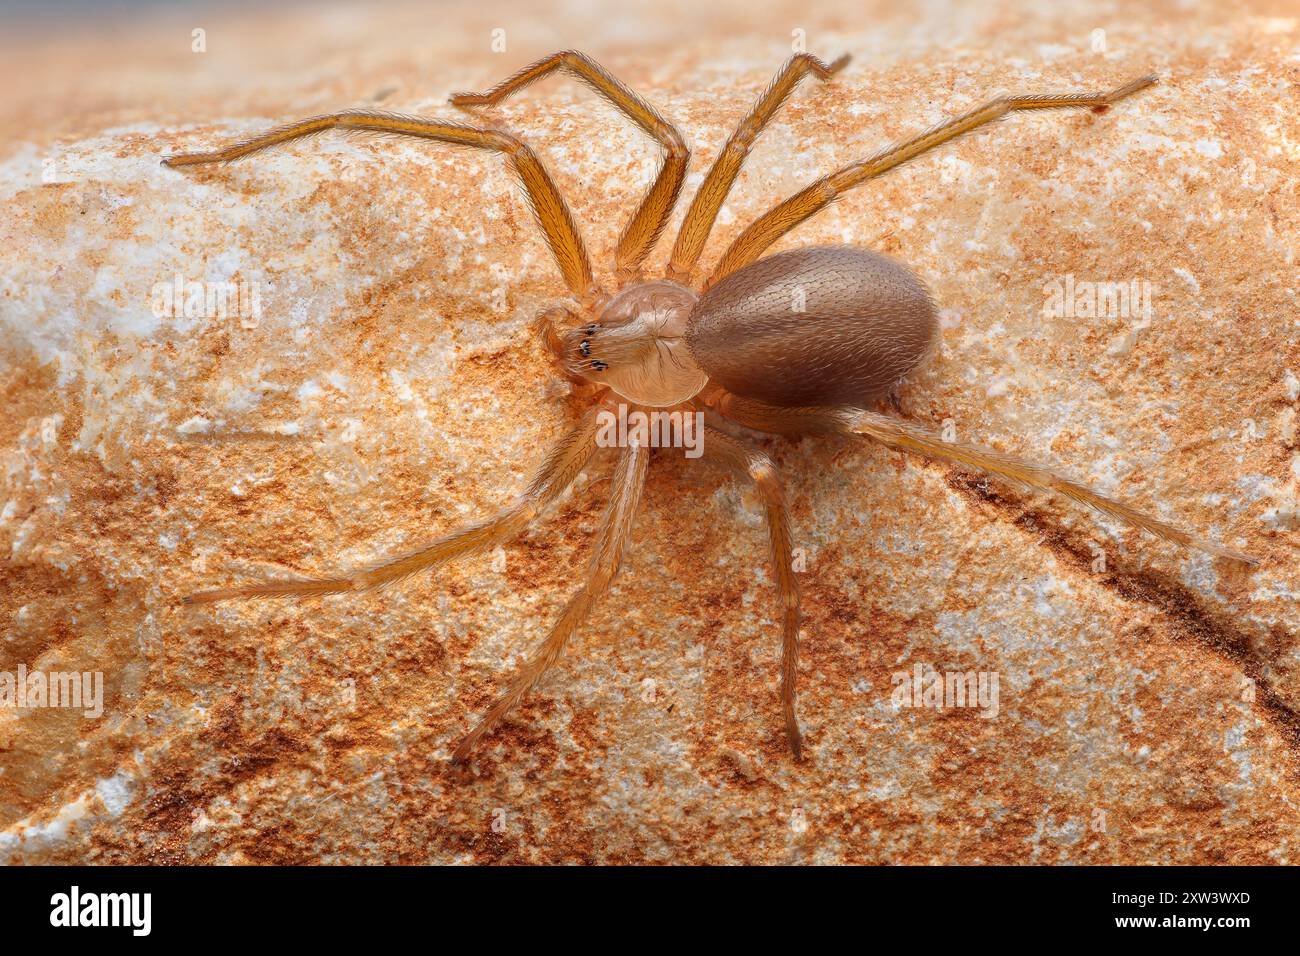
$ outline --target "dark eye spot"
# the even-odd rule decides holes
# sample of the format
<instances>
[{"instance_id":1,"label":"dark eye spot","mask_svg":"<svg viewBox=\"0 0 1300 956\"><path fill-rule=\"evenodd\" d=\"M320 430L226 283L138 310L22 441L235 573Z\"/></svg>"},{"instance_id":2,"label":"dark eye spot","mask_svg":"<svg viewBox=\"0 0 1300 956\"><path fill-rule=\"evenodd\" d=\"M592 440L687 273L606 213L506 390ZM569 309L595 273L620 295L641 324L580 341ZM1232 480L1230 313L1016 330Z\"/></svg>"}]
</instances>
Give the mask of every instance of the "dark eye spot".
<instances>
[{"instance_id":1,"label":"dark eye spot","mask_svg":"<svg viewBox=\"0 0 1300 956\"><path fill-rule=\"evenodd\" d=\"M579 350L584 357L588 357L590 354L590 345L589 340L584 340L580 343Z\"/></svg>"},{"instance_id":2,"label":"dark eye spot","mask_svg":"<svg viewBox=\"0 0 1300 956\"><path fill-rule=\"evenodd\" d=\"M595 371L603 371L609 368L608 364L600 360L593 360L592 367Z\"/></svg>"},{"instance_id":3,"label":"dark eye spot","mask_svg":"<svg viewBox=\"0 0 1300 956\"><path fill-rule=\"evenodd\" d=\"M583 333L589 336L595 335L599 326L593 323L584 328Z\"/></svg>"}]
</instances>

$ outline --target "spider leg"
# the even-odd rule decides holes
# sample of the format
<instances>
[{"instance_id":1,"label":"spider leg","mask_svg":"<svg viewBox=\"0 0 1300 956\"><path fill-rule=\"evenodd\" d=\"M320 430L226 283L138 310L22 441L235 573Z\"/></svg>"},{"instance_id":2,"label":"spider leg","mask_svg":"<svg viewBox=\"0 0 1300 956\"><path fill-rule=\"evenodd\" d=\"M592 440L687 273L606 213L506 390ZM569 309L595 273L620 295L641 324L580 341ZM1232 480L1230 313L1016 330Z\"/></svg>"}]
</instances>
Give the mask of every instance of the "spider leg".
<instances>
[{"instance_id":1,"label":"spider leg","mask_svg":"<svg viewBox=\"0 0 1300 956\"><path fill-rule=\"evenodd\" d=\"M524 493L516 503L485 522L459 530L405 555L385 561L366 569L326 579L280 579L197 593L183 598L184 604L207 604L225 600L270 597L312 597L335 593L362 591L384 586L416 573L464 556L489 549L518 535L571 484L595 450L600 406L592 408L551 450Z\"/></svg>"},{"instance_id":2,"label":"spider leg","mask_svg":"<svg viewBox=\"0 0 1300 956\"><path fill-rule=\"evenodd\" d=\"M933 148L994 121L1014 111L1073 107L1100 110L1157 82L1156 76L1148 75L1106 93L1094 94L1045 94L997 98L976 109L939 125L909 140L888 147L870 158L852 163L818 180L800 192L771 209L746 228L725 252L706 283L707 288L729 274L754 261L778 239L825 207L846 191L861 185Z\"/></svg>"},{"instance_id":3,"label":"spider leg","mask_svg":"<svg viewBox=\"0 0 1300 956\"><path fill-rule=\"evenodd\" d=\"M765 452L741 442L711 426L705 426L705 456L720 461L753 484L764 504L774 579L781 599L783 628L782 659L782 705L787 739L796 760L802 759L802 740L796 714L796 688L800 619L800 589L794 572L790 531L782 484L773 462Z\"/></svg>"},{"instance_id":4,"label":"spider leg","mask_svg":"<svg viewBox=\"0 0 1300 956\"><path fill-rule=\"evenodd\" d=\"M996 476L1014 484L1053 493L1166 540L1221 557L1251 565L1259 564L1257 557L1216 544L1090 488L1047 467L968 443L948 442L932 430L882 414L852 407L830 408L776 408L728 394L718 400L718 412L747 427L780 434L806 434L812 432L845 433L869 438L897 451L908 452Z\"/></svg>"},{"instance_id":5,"label":"spider leg","mask_svg":"<svg viewBox=\"0 0 1300 956\"><path fill-rule=\"evenodd\" d=\"M551 177L531 148L522 140L506 132L389 113L365 111L346 111L306 119L282 126L237 143L209 151L167 156L162 163L176 167L232 162L300 138L314 136L330 130L383 135L402 135L503 153L524 188L546 242L570 291L588 304L600 296L585 247L568 206Z\"/></svg>"},{"instance_id":6,"label":"spider leg","mask_svg":"<svg viewBox=\"0 0 1300 956\"><path fill-rule=\"evenodd\" d=\"M664 148L665 158L655 180L621 235L615 253L616 277L621 285L640 277L642 266L661 234L675 205L684 177L690 153L679 131L652 106L587 55L572 49L550 55L526 67L483 94L460 93L451 97L451 104L459 107L496 105L514 93L557 70L570 74L585 82Z\"/></svg>"},{"instance_id":7,"label":"spider leg","mask_svg":"<svg viewBox=\"0 0 1300 956\"><path fill-rule=\"evenodd\" d=\"M482 720L457 744L452 759L458 762L466 760L478 741L486 734L527 694L558 659L568 641L599 599L608 589L617 571L639 506L649 461L649 449L633 443L622 451L612 482L610 498L598 536L598 543L590 564L586 584L572 596L546 638L520 668L505 693L499 697Z\"/></svg>"},{"instance_id":8,"label":"spider leg","mask_svg":"<svg viewBox=\"0 0 1300 956\"><path fill-rule=\"evenodd\" d=\"M692 284L694 270L719 211L731 189L756 139L805 75L812 73L822 80L828 79L846 65L850 57L846 54L827 64L811 54L798 53L787 61L728 140L693 198L677 235L667 273L669 279L688 286Z\"/></svg>"}]
</instances>

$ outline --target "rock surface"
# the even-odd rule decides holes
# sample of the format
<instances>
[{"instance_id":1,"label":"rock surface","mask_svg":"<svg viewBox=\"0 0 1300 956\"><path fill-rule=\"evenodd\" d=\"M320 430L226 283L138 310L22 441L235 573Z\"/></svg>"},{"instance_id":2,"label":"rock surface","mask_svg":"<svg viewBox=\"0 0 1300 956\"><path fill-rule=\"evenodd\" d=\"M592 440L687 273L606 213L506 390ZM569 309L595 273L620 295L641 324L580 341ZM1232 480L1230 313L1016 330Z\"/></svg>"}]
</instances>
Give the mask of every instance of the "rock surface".
<instances>
[{"instance_id":1,"label":"rock surface","mask_svg":"<svg viewBox=\"0 0 1300 956\"><path fill-rule=\"evenodd\" d=\"M0 106L0 657L0 670L102 672L104 712L0 708L0 860L12 862L501 862L1300 863L1300 639L1297 624L1298 205L1300 20L1282 4L1157 3L974 5L901 13L891 3L751 5L572 5L553 18L525 3L137 14L136 23L25 25L6 40L0 79L17 96ZM306 602L181 608L182 594L264 574L323 574L408 547L507 503L572 411L529 326L564 291L520 195L498 158L401 141L319 138L219 171L182 174L157 164L173 150L206 148L291 118L359 105L450 117L449 93L484 88L535 57L568 46L589 51L677 122L695 151L686 195L795 38L818 54L855 56L834 84L801 87L756 147L705 253L710 260L757 214L822 173L1003 92L1104 88L1153 70L1163 84L1112 112L1015 115L846 197L779 246L851 241L911 262L943 307L944 347L901 397L910 415L1062 468L1263 559L1241 570L942 467L835 440L766 441L787 477L797 545L807 552L800 708L809 759L795 765L784 748L777 697L779 635L757 503L724 476L697 464L658 459L622 578L565 660L461 774L448 755L576 584L606 495L604 461L530 534L501 551L379 593ZM535 143L567 194L604 277L623 218L655 172L655 150L575 83L555 78L503 107L499 118ZM892 707L893 676L918 665L999 675L998 711ZM156 315L176 278L257 289L258 316ZM1065 282L1138 283L1152 306L1129 315L1044 314Z\"/></svg>"}]
</instances>

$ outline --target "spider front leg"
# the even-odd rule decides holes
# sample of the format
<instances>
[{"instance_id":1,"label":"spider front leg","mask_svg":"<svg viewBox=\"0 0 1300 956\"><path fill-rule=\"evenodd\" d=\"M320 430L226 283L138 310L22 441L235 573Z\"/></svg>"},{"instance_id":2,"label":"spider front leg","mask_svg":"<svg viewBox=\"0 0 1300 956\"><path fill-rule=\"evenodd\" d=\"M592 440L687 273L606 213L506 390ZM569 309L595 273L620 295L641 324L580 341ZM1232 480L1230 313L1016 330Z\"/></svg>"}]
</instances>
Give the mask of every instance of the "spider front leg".
<instances>
[{"instance_id":1,"label":"spider front leg","mask_svg":"<svg viewBox=\"0 0 1300 956\"><path fill-rule=\"evenodd\" d=\"M328 594L369 590L390 584L416 573L464 556L484 551L515 537L528 527L572 482L595 452L600 406L592 408L572 430L552 449L525 492L515 504L489 520L445 536L422 548L363 570L325 579L281 579L197 593L182 599L184 604L207 604L225 600L270 597L314 597Z\"/></svg>"},{"instance_id":2,"label":"spider front leg","mask_svg":"<svg viewBox=\"0 0 1300 956\"><path fill-rule=\"evenodd\" d=\"M667 272L667 278L688 286L692 286L694 269L720 210L757 138L804 76L812 74L825 81L845 66L851 58L846 54L827 64L811 54L801 53L793 56L785 63L749 113L731 135L693 198L677 235Z\"/></svg>"},{"instance_id":3,"label":"spider front leg","mask_svg":"<svg viewBox=\"0 0 1300 956\"><path fill-rule=\"evenodd\" d=\"M783 630L781 684L782 705L787 739L796 761L802 758L802 739L796 715L796 686L801 616L799 584L794 572L790 531L782 484L773 462L765 452L747 445L711 426L706 426L704 442L705 457L722 463L753 485L763 502L768 533L773 575L781 601Z\"/></svg>"},{"instance_id":4,"label":"spider front leg","mask_svg":"<svg viewBox=\"0 0 1300 956\"><path fill-rule=\"evenodd\" d=\"M463 93L452 96L450 102L457 107L495 105L525 87L557 70L568 73L585 82L663 147L665 157L657 177L621 235L615 253L616 276L621 286L640 277L643 264L659 238L673 210L684 179L690 153L679 131L652 106L587 55L572 49L555 53L524 68L484 94Z\"/></svg>"},{"instance_id":5,"label":"spider front leg","mask_svg":"<svg viewBox=\"0 0 1300 956\"><path fill-rule=\"evenodd\" d=\"M333 130L355 133L406 136L483 149L504 154L524 188L538 224L568 288L587 305L601 298L600 288L595 283L588 255L568 206L554 182L531 148L516 136L500 131L380 112L346 111L294 122L234 144L209 151L174 155L164 158L163 164L174 167L230 163L298 139Z\"/></svg>"},{"instance_id":6,"label":"spider front leg","mask_svg":"<svg viewBox=\"0 0 1300 956\"><path fill-rule=\"evenodd\" d=\"M893 449L979 471L1021 486L1055 494L1169 541L1219 557L1251 565L1260 563L1256 557L1209 541L1090 488L1047 467L967 443L946 441L939 433L919 425L860 408L777 408L725 393L716 399L713 406L727 417L747 427L778 434L839 433L868 438Z\"/></svg>"},{"instance_id":7,"label":"spider front leg","mask_svg":"<svg viewBox=\"0 0 1300 956\"><path fill-rule=\"evenodd\" d=\"M486 734L527 694L558 659L568 641L609 587L618 569L640 503L649 461L649 450L633 442L621 453L611 485L611 494L585 584L569 601L547 637L517 672L508 689L491 708L487 714L456 746L452 758L457 762L465 761L478 741Z\"/></svg>"},{"instance_id":8,"label":"spider front leg","mask_svg":"<svg viewBox=\"0 0 1300 956\"><path fill-rule=\"evenodd\" d=\"M707 281L706 289L726 276L756 260L778 239L831 203L846 191L861 185L930 150L1015 111L1074 107L1102 110L1116 102L1155 84L1158 78L1150 74L1106 93L1064 93L1001 97L905 142L891 146L865 160L849 164L826 176L770 210L746 228L725 252Z\"/></svg>"}]
</instances>

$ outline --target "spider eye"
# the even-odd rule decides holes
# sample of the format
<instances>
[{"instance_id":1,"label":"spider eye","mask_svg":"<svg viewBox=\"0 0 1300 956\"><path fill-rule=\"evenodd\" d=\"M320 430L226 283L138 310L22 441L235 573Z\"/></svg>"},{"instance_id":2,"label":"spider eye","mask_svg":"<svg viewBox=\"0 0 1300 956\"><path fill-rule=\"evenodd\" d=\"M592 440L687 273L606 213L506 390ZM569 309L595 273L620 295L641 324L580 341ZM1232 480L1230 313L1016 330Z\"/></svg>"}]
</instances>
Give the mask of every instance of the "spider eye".
<instances>
[{"instance_id":1,"label":"spider eye","mask_svg":"<svg viewBox=\"0 0 1300 956\"><path fill-rule=\"evenodd\" d=\"M596 371L603 371L609 368L608 364L598 359L592 361L592 368Z\"/></svg>"},{"instance_id":2,"label":"spider eye","mask_svg":"<svg viewBox=\"0 0 1300 956\"><path fill-rule=\"evenodd\" d=\"M586 326L583 330L584 335L592 336L596 334L598 328L597 324L593 323Z\"/></svg>"},{"instance_id":3,"label":"spider eye","mask_svg":"<svg viewBox=\"0 0 1300 956\"><path fill-rule=\"evenodd\" d=\"M584 357L590 357L590 341L585 339L580 342L579 350Z\"/></svg>"}]
</instances>

